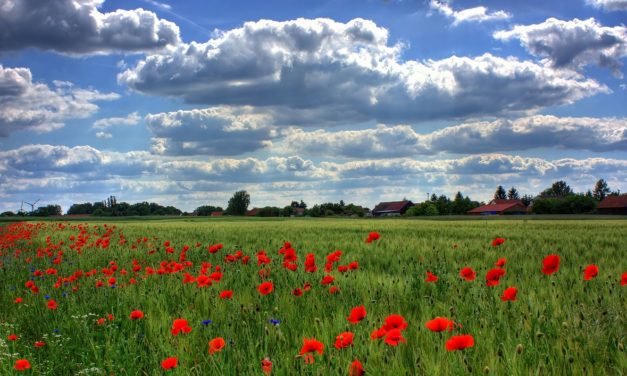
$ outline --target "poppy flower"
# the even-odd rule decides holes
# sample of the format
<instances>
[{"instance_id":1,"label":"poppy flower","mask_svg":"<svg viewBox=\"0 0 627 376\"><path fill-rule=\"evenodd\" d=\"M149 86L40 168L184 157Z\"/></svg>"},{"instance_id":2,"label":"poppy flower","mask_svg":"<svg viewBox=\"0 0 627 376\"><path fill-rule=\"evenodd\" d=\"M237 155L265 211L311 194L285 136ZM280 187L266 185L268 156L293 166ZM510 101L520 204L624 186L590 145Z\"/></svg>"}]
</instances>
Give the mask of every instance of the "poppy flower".
<instances>
[{"instance_id":1,"label":"poppy flower","mask_svg":"<svg viewBox=\"0 0 627 376\"><path fill-rule=\"evenodd\" d=\"M331 286L329 289L329 293L331 294L335 294L339 292L340 291L339 287L335 286Z\"/></svg>"},{"instance_id":2,"label":"poppy flower","mask_svg":"<svg viewBox=\"0 0 627 376\"><path fill-rule=\"evenodd\" d=\"M161 367L166 370L171 369L177 367L178 363L178 359L174 357L171 357L167 358L161 362Z\"/></svg>"},{"instance_id":3,"label":"poppy flower","mask_svg":"<svg viewBox=\"0 0 627 376\"><path fill-rule=\"evenodd\" d=\"M516 301L516 296L518 291L516 287L509 287L505 289L501 298L502 301Z\"/></svg>"},{"instance_id":4,"label":"poppy flower","mask_svg":"<svg viewBox=\"0 0 627 376\"><path fill-rule=\"evenodd\" d=\"M598 266L591 264L586 267L584 271L584 280L590 280L594 278L598 275Z\"/></svg>"},{"instance_id":5,"label":"poppy flower","mask_svg":"<svg viewBox=\"0 0 627 376\"><path fill-rule=\"evenodd\" d=\"M18 336L14 334L11 334L7 336L7 339L10 341L16 341L20 338Z\"/></svg>"},{"instance_id":6,"label":"poppy flower","mask_svg":"<svg viewBox=\"0 0 627 376\"><path fill-rule=\"evenodd\" d=\"M267 281L260 284L257 289L258 289L259 293L263 295L267 295L273 291L273 284L271 281Z\"/></svg>"},{"instance_id":7,"label":"poppy flower","mask_svg":"<svg viewBox=\"0 0 627 376\"><path fill-rule=\"evenodd\" d=\"M219 296L222 299L231 299L233 295L233 291L231 290L225 290L221 292Z\"/></svg>"},{"instance_id":8,"label":"poppy flower","mask_svg":"<svg viewBox=\"0 0 627 376\"><path fill-rule=\"evenodd\" d=\"M325 275L321 281L322 286L323 285L327 285L332 283L335 279L333 276L329 275Z\"/></svg>"},{"instance_id":9,"label":"poppy flower","mask_svg":"<svg viewBox=\"0 0 627 376\"><path fill-rule=\"evenodd\" d=\"M547 274L545 275L550 275L558 271L560 262L560 256L558 255L548 255L550 256L546 256L543 260L543 266L542 273Z\"/></svg>"},{"instance_id":10,"label":"poppy flower","mask_svg":"<svg viewBox=\"0 0 627 376\"><path fill-rule=\"evenodd\" d=\"M23 302L23 298L19 297L17 297L16 299L15 297L14 303L17 304L18 304Z\"/></svg>"},{"instance_id":11,"label":"poppy flower","mask_svg":"<svg viewBox=\"0 0 627 376\"><path fill-rule=\"evenodd\" d=\"M104 325L106 321L106 319L104 318L100 318L95 322L99 325Z\"/></svg>"},{"instance_id":12,"label":"poppy flower","mask_svg":"<svg viewBox=\"0 0 627 376\"><path fill-rule=\"evenodd\" d=\"M622 274L621 281L621 285L627 285L627 272L626 272Z\"/></svg>"},{"instance_id":13,"label":"poppy flower","mask_svg":"<svg viewBox=\"0 0 627 376\"><path fill-rule=\"evenodd\" d=\"M495 264L495 266L499 267L503 267L506 263L506 258L499 258Z\"/></svg>"},{"instance_id":14,"label":"poppy flower","mask_svg":"<svg viewBox=\"0 0 627 376\"><path fill-rule=\"evenodd\" d=\"M427 276L425 280L427 282L434 282L438 280L438 277L436 276L432 273L428 271L426 273Z\"/></svg>"},{"instance_id":15,"label":"poppy flower","mask_svg":"<svg viewBox=\"0 0 627 376\"><path fill-rule=\"evenodd\" d=\"M14 366L13 368L18 371L23 371L31 368L31 365L29 361L25 359L19 359L15 361Z\"/></svg>"},{"instance_id":16,"label":"poppy flower","mask_svg":"<svg viewBox=\"0 0 627 376\"><path fill-rule=\"evenodd\" d=\"M130 313L129 317L133 320L140 319L144 318L144 313L140 310L134 310Z\"/></svg>"},{"instance_id":17,"label":"poppy flower","mask_svg":"<svg viewBox=\"0 0 627 376\"><path fill-rule=\"evenodd\" d=\"M366 240L366 243L371 243L375 240L379 240L380 238L380 234L377 232L370 232Z\"/></svg>"},{"instance_id":18,"label":"poppy flower","mask_svg":"<svg viewBox=\"0 0 627 376\"><path fill-rule=\"evenodd\" d=\"M219 352L224 348L225 344L225 340L221 337L217 337L209 341L209 353L212 354Z\"/></svg>"},{"instance_id":19,"label":"poppy flower","mask_svg":"<svg viewBox=\"0 0 627 376\"><path fill-rule=\"evenodd\" d=\"M494 239L491 244L493 248L499 246L505 242L505 239L503 238L498 237Z\"/></svg>"},{"instance_id":20,"label":"poppy flower","mask_svg":"<svg viewBox=\"0 0 627 376\"><path fill-rule=\"evenodd\" d=\"M498 268L497 268L489 270L486 274L486 286L495 286L499 284L499 282L500 278L504 276L506 272L505 271L504 269Z\"/></svg>"},{"instance_id":21,"label":"poppy flower","mask_svg":"<svg viewBox=\"0 0 627 376\"><path fill-rule=\"evenodd\" d=\"M381 327L387 331L394 329L404 330L408 325L403 316L396 314L392 314L385 318L384 325Z\"/></svg>"},{"instance_id":22,"label":"poppy flower","mask_svg":"<svg viewBox=\"0 0 627 376\"><path fill-rule=\"evenodd\" d=\"M457 336L452 336L445 344L447 351L463 350L463 349L474 346L474 338L470 335L461 335Z\"/></svg>"},{"instance_id":23,"label":"poppy flower","mask_svg":"<svg viewBox=\"0 0 627 376\"><path fill-rule=\"evenodd\" d=\"M191 332L193 330L192 329L189 325L187 320L183 319L175 319L171 330L172 335L177 336L180 332L187 333Z\"/></svg>"},{"instance_id":24,"label":"poppy flower","mask_svg":"<svg viewBox=\"0 0 627 376\"><path fill-rule=\"evenodd\" d=\"M56 310L58 306L58 305L55 300L52 299L48 301L47 305L48 309L52 310Z\"/></svg>"},{"instance_id":25,"label":"poppy flower","mask_svg":"<svg viewBox=\"0 0 627 376\"><path fill-rule=\"evenodd\" d=\"M370 337L372 340L376 340L384 337L387 333L387 331L382 327L378 329L374 329L371 333Z\"/></svg>"},{"instance_id":26,"label":"poppy flower","mask_svg":"<svg viewBox=\"0 0 627 376\"><path fill-rule=\"evenodd\" d=\"M460 277L467 281L471 281L475 280L476 276L476 272L471 268L469 267L465 267L460 270Z\"/></svg>"},{"instance_id":27,"label":"poppy flower","mask_svg":"<svg viewBox=\"0 0 627 376\"><path fill-rule=\"evenodd\" d=\"M47 344L43 341L37 341L34 343L34 347L39 348L43 347Z\"/></svg>"},{"instance_id":28,"label":"poppy flower","mask_svg":"<svg viewBox=\"0 0 627 376\"><path fill-rule=\"evenodd\" d=\"M261 362L262 372L263 370L264 374L268 375L271 373L272 369L272 363L269 358L264 358Z\"/></svg>"},{"instance_id":29,"label":"poppy flower","mask_svg":"<svg viewBox=\"0 0 627 376\"><path fill-rule=\"evenodd\" d=\"M401 330L397 329L392 329L387 332L384 341L389 345L393 346L397 346L400 342L406 343L406 341L402 334Z\"/></svg>"},{"instance_id":30,"label":"poppy flower","mask_svg":"<svg viewBox=\"0 0 627 376\"><path fill-rule=\"evenodd\" d=\"M309 339L305 338L303 340L303 345L300 351L299 355L304 357L306 363L310 364L314 362L313 353L317 352L319 355L323 355L324 349L324 344L314 338Z\"/></svg>"},{"instance_id":31,"label":"poppy flower","mask_svg":"<svg viewBox=\"0 0 627 376\"><path fill-rule=\"evenodd\" d=\"M433 332L451 331L454 329L455 325L454 321L448 319L443 317L437 317L424 324L428 329Z\"/></svg>"},{"instance_id":32,"label":"poppy flower","mask_svg":"<svg viewBox=\"0 0 627 376\"><path fill-rule=\"evenodd\" d=\"M366 316L366 310L364 306L362 305L363 306L354 307L347 318L348 321L353 324L356 324L363 320Z\"/></svg>"},{"instance_id":33,"label":"poppy flower","mask_svg":"<svg viewBox=\"0 0 627 376\"><path fill-rule=\"evenodd\" d=\"M354 335L352 332L344 332L336 336L336 340L334 346L334 347L338 349L342 349L353 345L353 341Z\"/></svg>"},{"instance_id":34,"label":"poppy flower","mask_svg":"<svg viewBox=\"0 0 627 376\"><path fill-rule=\"evenodd\" d=\"M351 363L349 370L349 376L363 376L365 373L364 369L360 361L356 359Z\"/></svg>"}]
</instances>

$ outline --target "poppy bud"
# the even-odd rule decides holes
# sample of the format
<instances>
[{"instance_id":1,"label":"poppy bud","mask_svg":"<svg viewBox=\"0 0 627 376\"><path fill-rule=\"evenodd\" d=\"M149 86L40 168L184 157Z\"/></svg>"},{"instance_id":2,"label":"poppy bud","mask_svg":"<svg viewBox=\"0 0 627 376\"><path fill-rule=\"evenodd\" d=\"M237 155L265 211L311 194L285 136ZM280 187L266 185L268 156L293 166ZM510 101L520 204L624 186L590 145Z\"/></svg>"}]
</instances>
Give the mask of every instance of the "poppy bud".
<instances>
[{"instance_id":1,"label":"poppy bud","mask_svg":"<svg viewBox=\"0 0 627 376\"><path fill-rule=\"evenodd\" d=\"M487 365L484 369L484 373L488 374L490 371L489 367Z\"/></svg>"},{"instance_id":2,"label":"poppy bud","mask_svg":"<svg viewBox=\"0 0 627 376\"><path fill-rule=\"evenodd\" d=\"M522 344L518 344L516 347L516 351L519 355L520 354L522 353L524 348Z\"/></svg>"},{"instance_id":3,"label":"poppy bud","mask_svg":"<svg viewBox=\"0 0 627 376\"><path fill-rule=\"evenodd\" d=\"M541 338L545 335L541 332L537 332L536 335L537 338Z\"/></svg>"}]
</instances>

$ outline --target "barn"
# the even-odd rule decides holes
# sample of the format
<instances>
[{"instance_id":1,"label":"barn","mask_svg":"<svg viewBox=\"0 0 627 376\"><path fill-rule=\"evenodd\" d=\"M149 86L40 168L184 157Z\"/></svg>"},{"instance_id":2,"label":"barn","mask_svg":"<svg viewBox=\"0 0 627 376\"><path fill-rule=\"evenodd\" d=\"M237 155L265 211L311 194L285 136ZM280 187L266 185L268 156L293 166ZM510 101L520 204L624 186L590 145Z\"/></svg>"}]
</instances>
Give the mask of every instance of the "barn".
<instances>
[{"instance_id":1,"label":"barn","mask_svg":"<svg viewBox=\"0 0 627 376\"><path fill-rule=\"evenodd\" d=\"M597 206L597 212L600 214L612 214L627 215L627 195L623 194L624 195L613 196L609 196L602 200Z\"/></svg>"},{"instance_id":2,"label":"barn","mask_svg":"<svg viewBox=\"0 0 627 376\"><path fill-rule=\"evenodd\" d=\"M486 205L482 205L467 212L467 214L472 215L493 215L516 214L526 214L526 207L524 203L520 200L499 199L495 199Z\"/></svg>"},{"instance_id":3,"label":"barn","mask_svg":"<svg viewBox=\"0 0 627 376\"><path fill-rule=\"evenodd\" d=\"M410 207L414 205L411 201L403 200L404 201L388 202L381 202L375 206L375 207L372 211L372 216L399 216L405 213Z\"/></svg>"}]
</instances>

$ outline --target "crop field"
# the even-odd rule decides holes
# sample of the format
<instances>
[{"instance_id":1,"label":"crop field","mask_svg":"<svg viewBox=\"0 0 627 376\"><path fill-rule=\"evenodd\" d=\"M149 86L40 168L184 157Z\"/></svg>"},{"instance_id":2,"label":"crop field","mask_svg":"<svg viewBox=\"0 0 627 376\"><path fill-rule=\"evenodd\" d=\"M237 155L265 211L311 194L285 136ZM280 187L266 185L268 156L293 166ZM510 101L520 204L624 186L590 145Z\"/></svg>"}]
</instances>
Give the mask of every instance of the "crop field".
<instances>
[{"instance_id":1,"label":"crop field","mask_svg":"<svg viewBox=\"0 0 627 376\"><path fill-rule=\"evenodd\" d=\"M454 375L475 374L520 375L625 375L626 369L627 220L524 221L520 220L463 221L322 219L232 220L200 220L53 222L0 223L0 374L75 375L360 375Z\"/></svg>"}]
</instances>

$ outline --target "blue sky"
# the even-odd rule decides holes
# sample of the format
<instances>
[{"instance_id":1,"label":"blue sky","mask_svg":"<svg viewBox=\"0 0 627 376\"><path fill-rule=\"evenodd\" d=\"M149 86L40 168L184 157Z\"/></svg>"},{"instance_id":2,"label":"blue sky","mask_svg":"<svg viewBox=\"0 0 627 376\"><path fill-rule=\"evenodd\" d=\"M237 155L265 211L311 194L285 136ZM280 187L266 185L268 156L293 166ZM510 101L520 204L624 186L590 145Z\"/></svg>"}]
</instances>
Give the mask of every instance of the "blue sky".
<instances>
[{"instance_id":1,"label":"blue sky","mask_svg":"<svg viewBox=\"0 0 627 376\"><path fill-rule=\"evenodd\" d=\"M234 190L245 189L251 194L252 206L283 205L300 198L311 204L342 199L371 207L379 201L408 198L419 202L429 193L452 195L459 191L477 200L489 200L497 185L516 186L521 193L537 194L555 180L564 179L580 192L592 188L598 178L604 178L614 190L627 191L627 95L624 63L627 55L626 0L526 1L397 0L379 1L204 1L0 0L0 211L19 209L20 200L59 204L66 210L74 202L99 201L113 194L121 201L154 201L190 211L202 204L224 205Z\"/></svg>"}]
</instances>

